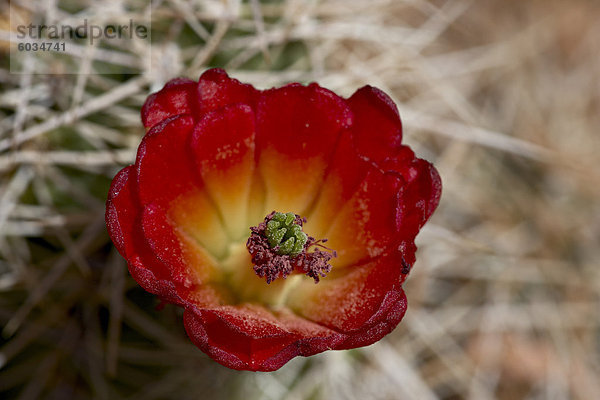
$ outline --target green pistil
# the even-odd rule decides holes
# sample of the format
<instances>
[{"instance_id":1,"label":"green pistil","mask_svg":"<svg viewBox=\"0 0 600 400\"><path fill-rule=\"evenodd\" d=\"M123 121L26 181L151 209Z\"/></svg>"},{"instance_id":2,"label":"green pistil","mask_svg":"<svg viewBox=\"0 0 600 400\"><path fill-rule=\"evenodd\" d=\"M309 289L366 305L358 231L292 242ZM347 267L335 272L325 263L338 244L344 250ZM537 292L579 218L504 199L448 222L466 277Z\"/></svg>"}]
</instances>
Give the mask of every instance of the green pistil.
<instances>
[{"instance_id":1,"label":"green pistil","mask_svg":"<svg viewBox=\"0 0 600 400\"><path fill-rule=\"evenodd\" d=\"M251 256L254 271L260 278L265 277L268 284L280 277L284 279L292 273L304 273L318 283L331 269L329 262L336 254L335 250L327 248L323 244L327 239L316 240L302 231L302 226L307 220L291 212L285 214L273 211L267 215L259 225L250 227L251 234L246 243L246 247ZM310 247L313 251L309 252Z\"/></svg>"},{"instance_id":2,"label":"green pistil","mask_svg":"<svg viewBox=\"0 0 600 400\"><path fill-rule=\"evenodd\" d=\"M286 213L276 212L267 224L265 233L270 247L275 248L279 246L275 253L282 255L296 256L302 252L309 237L302 231L302 228L295 214L291 212Z\"/></svg>"}]
</instances>

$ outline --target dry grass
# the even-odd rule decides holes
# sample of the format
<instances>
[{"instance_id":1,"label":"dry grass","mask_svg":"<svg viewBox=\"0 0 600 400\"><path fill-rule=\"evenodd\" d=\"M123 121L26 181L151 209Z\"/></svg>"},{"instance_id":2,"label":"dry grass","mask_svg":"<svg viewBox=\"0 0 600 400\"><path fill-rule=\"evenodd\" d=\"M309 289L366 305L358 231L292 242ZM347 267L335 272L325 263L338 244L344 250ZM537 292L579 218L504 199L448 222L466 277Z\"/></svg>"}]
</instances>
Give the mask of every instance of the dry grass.
<instances>
[{"instance_id":1,"label":"dry grass","mask_svg":"<svg viewBox=\"0 0 600 400\"><path fill-rule=\"evenodd\" d=\"M266 1L154 1L153 20L152 70L132 75L97 75L87 52L78 64L92 73L85 75L10 75L6 47L0 47L0 254L0 398L115 398L374 399L589 399L600 398L599 302L600 298L600 174L596 166L600 123L600 5L595 1L410 0ZM137 113L146 95L174 76L196 77L209 66L225 67L233 76L263 88L291 81L316 81L346 96L367 82L383 89L397 100L405 125L405 139L418 153L436 164L445 184L440 208L418 238L418 261L406 286L410 304L406 318L392 334L369 348L294 360L275 373L240 373L218 366L190 344L182 330L179 310L170 306L157 312L155 299L137 287L107 237L103 221L104 202L110 179L122 166L132 162L142 131ZM149 48L122 49L131 58L115 57L124 63L142 56ZM65 70L57 59L56 71ZM142 4L125 0L112 3Z\"/></svg>"}]
</instances>

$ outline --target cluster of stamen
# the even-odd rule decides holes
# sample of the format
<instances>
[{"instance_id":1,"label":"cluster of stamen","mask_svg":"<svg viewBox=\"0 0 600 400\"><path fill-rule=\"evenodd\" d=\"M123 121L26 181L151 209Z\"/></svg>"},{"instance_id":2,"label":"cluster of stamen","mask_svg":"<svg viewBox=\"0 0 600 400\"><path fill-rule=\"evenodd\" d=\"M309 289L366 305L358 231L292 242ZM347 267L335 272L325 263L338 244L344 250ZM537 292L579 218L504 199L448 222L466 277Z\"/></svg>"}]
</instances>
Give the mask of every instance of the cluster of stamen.
<instances>
[{"instance_id":1,"label":"cluster of stamen","mask_svg":"<svg viewBox=\"0 0 600 400\"><path fill-rule=\"evenodd\" d=\"M330 260L337 255L335 251L324 246L327 239L317 240L303 232L302 227L307 220L294 213L282 213L273 211L265 217L264 221L257 226L250 227L251 235L247 241L246 246L252 258L253 268L258 277L265 277L268 284L280 277L285 278L295 271L301 272L314 279L315 284L331 270Z\"/></svg>"}]
</instances>

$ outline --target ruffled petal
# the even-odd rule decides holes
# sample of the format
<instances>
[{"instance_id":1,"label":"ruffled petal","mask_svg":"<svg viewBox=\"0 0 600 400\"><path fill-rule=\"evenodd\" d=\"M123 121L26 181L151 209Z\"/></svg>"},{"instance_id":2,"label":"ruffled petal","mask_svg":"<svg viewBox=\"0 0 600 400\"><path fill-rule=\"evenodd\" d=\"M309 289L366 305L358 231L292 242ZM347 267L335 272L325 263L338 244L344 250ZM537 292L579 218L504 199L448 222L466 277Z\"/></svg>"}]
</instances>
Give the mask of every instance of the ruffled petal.
<instances>
[{"instance_id":1,"label":"ruffled petal","mask_svg":"<svg viewBox=\"0 0 600 400\"><path fill-rule=\"evenodd\" d=\"M147 129L171 117L182 114L194 114L197 110L197 97L198 83L186 78L177 78L168 82L163 89L150 95L145 102L142 108L142 123Z\"/></svg>"},{"instance_id":2,"label":"ruffled petal","mask_svg":"<svg viewBox=\"0 0 600 400\"><path fill-rule=\"evenodd\" d=\"M275 315L256 305L244 304L237 306L226 306L207 309L190 307L185 310L184 323L188 334L195 344L210 356L224 365L234 369L269 371L276 370L292 358L301 355L308 356L331 348L342 343L346 337L326 328L297 317L285 310L279 312Z\"/></svg>"},{"instance_id":3,"label":"ruffled petal","mask_svg":"<svg viewBox=\"0 0 600 400\"><path fill-rule=\"evenodd\" d=\"M194 129L191 144L195 162L208 192L221 214L227 230L232 238L240 239L248 235L247 215L248 203L255 163L254 158L255 143L254 114L251 108L245 105L238 105L224 108L206 114Z\"/></svg>"},{"instance_id":4,"label":"ruffled petal","mask_svg":"<svg viewBox=\"0 0 600 400\"><path fill-rule=\"evenodd\" d=\"M307 86L293 85L264 92L257 108L257 141L258 163L265 191L265 214L275 209L284 212L293 211L301 215L308 208L320 187L340 132L350 126L353 116L343 100L333 93L314 84Z\"/></svg>"},{"instance_id":5,"label":"ruffled petal","mask_svg":"<svg viewBox=\"0 0 600 400\"><path fill-rule=\"evenodd\" d=\"M272 315L260 306L243 305L239 306L226 306L214 309L188 309L185 314L184 321L188 334L197 345L211 356L230 368L241 369L259 370L263 363L297 340L298 336L285 330Z\"/></svg>"}]
</instances>

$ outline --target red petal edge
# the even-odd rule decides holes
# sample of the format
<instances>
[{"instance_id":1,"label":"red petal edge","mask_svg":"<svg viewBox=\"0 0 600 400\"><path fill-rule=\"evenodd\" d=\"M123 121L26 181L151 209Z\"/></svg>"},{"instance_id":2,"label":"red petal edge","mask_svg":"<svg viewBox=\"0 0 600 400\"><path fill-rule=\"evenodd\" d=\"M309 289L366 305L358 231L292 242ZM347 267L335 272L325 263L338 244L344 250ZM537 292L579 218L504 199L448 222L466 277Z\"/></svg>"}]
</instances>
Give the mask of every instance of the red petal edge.
<instances>
[{"instance_id":1,"label":"red petal edge","mask_svg":"<svg viewBox=\"0 0 600 400\"><path fill-rule=\"evenodd\" d=\"M375 343L393 330L402 319L407 309L407 302L403 289L386 294L378 310L361 329L348 333L341 332L321 327L321 335L303 335L301 330L284 320L275 326L264 320L260 322L265 325L258 329L254 327L248 328L246 319L242 320L234 313L221 310L204 310L193 307L186 307L184 314L184 324L188 335L194 343L198 347L213 359L226 367L238 370L265 371L273 371L279 369L291 359L298 356L309 356L329 350L342 350L365 346ZM306 326L317 325L307 320L303 320L302 325ZM248 312L246 318L257 317Z\"/></svg>"},{"instance_id":2,"label":"red petal edge","mask_svg":"<svg viewBox=\"0 0 600 400\"><path fill-rule=\"evenodd\" d=\"M146 290L157 295L165 301L176 304L182 304L183 301L171 279L170 272L166 269L164 264L158 260L147 243L143 239L143 233L141 229L141 223L134 185L136 181L135 170L134 166L128 166L119 172L113 181L108 196L106 212L106 223L109 235L120 253L125 257L128 263L128 268L133 278Z\"/></svg>"}]
</instances>

